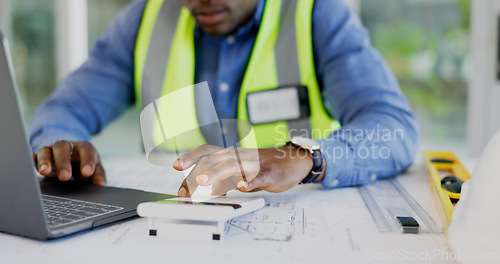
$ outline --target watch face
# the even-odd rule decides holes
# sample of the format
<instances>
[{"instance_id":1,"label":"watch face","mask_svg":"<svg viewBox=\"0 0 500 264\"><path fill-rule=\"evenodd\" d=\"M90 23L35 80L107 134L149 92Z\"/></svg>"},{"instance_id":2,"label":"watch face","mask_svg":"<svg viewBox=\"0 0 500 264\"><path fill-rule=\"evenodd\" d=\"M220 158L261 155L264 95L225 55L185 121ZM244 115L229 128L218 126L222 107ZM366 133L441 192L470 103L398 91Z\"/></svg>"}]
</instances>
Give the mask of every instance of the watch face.
<instances>
[{"instance_id":1,"label":"watch face","mask_svg":"<svg viewBox=\"0 0 500 264\"><path fill-rule=\"evenodd\" d=\"M291 140L292 143L296 145L300 146L304 148L314 150L319 150L320 148L320 144L315 141L311 139L304 137L293 137Z\"/></svg>"}]
</instances>

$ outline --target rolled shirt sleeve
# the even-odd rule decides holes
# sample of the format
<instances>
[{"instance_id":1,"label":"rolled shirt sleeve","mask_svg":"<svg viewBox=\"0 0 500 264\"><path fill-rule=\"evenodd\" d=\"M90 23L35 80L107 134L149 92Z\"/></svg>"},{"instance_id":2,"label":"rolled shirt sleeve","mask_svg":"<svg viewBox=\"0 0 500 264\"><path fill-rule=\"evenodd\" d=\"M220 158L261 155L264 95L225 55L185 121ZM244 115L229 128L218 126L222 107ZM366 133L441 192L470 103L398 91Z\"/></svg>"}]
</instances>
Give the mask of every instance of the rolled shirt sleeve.
<instances>
[{"instance_id":1,"label":"rolled shirt sleeve","mask_svg":"<svg viewBox=\"0 0 500 264\"><path fill-rule=\"evenodd\" d=\"M371 46L368 33L363 27L357 15L341 0L316 1L313 11L313 44L317 74L325 106L332 116L342 124L342 128L319 141L326 160L326 171L322 185L326 188L360 185L396 175L412 164L418 145L418 124L393 74L380 54Z\"/></svg>"}]
</instances>

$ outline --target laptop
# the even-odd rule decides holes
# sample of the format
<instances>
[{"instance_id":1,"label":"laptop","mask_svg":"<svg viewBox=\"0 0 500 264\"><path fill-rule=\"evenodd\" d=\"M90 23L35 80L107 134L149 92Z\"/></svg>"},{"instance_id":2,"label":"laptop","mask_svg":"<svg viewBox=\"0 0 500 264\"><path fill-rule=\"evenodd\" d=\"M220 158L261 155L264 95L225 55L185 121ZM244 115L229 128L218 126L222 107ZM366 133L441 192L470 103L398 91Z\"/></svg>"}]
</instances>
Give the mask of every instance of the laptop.
<instances>
[{"instance_id":1,"label":"laptop","mask_svg":"<svg viewBox=\"0 0 500 264\"><path fill-rule=\"evenodd\" d=\"M4 36L0 33L0 125L1 129L0 140L0 232L8 233L40 240L52 239L115 222L137 215L136 208L139 203L177 197L172 195L146 192L137 190L98 186L75 181L61 182L57 180L50 180L39 177L35 171L35 166L25 130L22 116L21 107L13 71L8 44Z\"/></svg>"}]
</instances>

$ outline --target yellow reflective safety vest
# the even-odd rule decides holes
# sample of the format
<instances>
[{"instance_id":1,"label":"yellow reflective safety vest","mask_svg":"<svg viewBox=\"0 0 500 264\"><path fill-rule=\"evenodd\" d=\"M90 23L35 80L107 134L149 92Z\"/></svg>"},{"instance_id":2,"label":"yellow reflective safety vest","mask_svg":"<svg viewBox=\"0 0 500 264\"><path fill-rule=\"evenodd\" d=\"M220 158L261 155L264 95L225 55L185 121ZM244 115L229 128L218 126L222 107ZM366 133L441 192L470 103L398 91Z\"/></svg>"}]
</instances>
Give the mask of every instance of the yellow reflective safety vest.
<instances>
[{"instance_id":1,"label":"yellow reflective safety vest","mask_svg":"<svg viewBox=\"0 0 500 264\"><path fill-rule=\"evenodd\" d=\"M325 137L340 128L340 124L331 118L324 107L315 71L312 42L312 13L314 0L267 0L265 6L261 23L241 86L238 102L237 119L248 120L246 97L250 93L268 90L283 86L300 84L307 87L310 109L310 117L305 121L281 121L263 124L253 125L256 142L246 141L244 137L239 144L243 147L254 147L263 148L280 146L288 139L292 131L308 131L307 136L315 139ZM158 115L163 116L162 131L155 131L154 140L159 141L166 137L190 130L189 136L190 140L184 140L181 145L171 146L177 149L191 149L207 142L202 133L193 128L199 127L199 117L197 113L193 89L182 89L194 85L195 55L194 34L196 23L194 18L180 0L148 0L137 37L135 52L135 86L136 104L140 112L149 106L163 96L169 94L184 98L181 103L172 96L160 105L155 106Z\"/></svg>"}]
</instances>

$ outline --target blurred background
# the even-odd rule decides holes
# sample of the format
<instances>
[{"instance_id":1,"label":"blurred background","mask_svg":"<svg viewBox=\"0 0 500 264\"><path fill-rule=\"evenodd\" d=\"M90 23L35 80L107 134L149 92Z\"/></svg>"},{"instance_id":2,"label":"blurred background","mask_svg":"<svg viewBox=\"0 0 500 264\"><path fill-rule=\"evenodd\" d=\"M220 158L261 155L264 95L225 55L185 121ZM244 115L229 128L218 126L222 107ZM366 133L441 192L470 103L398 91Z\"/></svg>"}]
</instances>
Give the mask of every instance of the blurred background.
<instances>
[{"instance_id":1,"label":"blurred background","mask_svg":"<svg viewBox=\"0 0 500 264\"><path fill-rule=\"evenodd\" d=\"M471 0L348 0L370 33L372 44L386 59L397 77L419 120L421 128L421 149L450 149L467 156L468 150L465 143L467 138L468 90L471 74ZM29 118L40 102L54 90L59 80L83 61L95 40L99 37L121 9L131 1L124 0L0 0L0 28L7 36L11 43L16 74L24 105L26 118ZM123 155L141 151L137 113L131 109L102 134L94 139L103 155Z\"/></svg>"}]
</instances>

